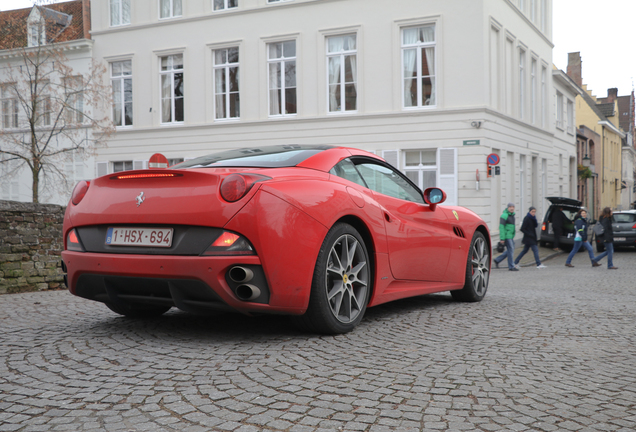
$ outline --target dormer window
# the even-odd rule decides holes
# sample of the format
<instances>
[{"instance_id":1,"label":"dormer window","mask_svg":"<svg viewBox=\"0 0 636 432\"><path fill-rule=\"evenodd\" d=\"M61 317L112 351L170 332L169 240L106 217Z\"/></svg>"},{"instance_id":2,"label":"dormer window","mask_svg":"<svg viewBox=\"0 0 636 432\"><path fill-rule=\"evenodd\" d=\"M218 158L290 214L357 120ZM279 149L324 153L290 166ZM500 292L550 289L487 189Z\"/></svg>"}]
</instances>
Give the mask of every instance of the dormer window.
<instances>
[{"instance_id":1,"label":"dormer window","mask_svg":"<svg viewBox=\"0 0 636 432\"><path fill-rule=\"evenodd\" d=\"M46 44L46 28L45 21L42 15L37 7L34 7L31 12L27 20L28 42L28 47L34 47Z\"/></svg>"}]
</instances>

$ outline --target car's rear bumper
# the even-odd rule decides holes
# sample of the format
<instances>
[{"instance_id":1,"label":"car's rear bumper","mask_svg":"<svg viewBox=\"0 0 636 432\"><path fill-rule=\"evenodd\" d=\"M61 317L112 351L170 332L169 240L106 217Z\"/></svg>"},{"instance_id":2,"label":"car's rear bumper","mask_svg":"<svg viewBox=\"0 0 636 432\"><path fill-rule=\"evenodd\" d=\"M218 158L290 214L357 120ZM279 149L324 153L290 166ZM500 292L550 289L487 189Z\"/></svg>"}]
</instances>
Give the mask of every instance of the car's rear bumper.
<instances>
[{"instance_id":1,"label":"car's rear bumper","mask_svg":"<svg viewBox=\"0 0 636 432\"><path fill-rule=\"evenodd\" d=\"M274 313L301 314L305 311L303 305L293 303L293 297L271 291L260 259L257 255L245 256L215 256L211 257L189 256L160 256L107 254L64 251L62 257L67 273L67 283L70 292L81 297L106 303L129 302L137 303L170 305L189 312L203 312L221 309L231 309L245 313ZM237 265L251 270L252 275L245 281L235 281L230 278L228 272ZM258 288L259 296L252 299L241 299L236 290L242 285L250 285Z\"/></svg>"}]
</instances>

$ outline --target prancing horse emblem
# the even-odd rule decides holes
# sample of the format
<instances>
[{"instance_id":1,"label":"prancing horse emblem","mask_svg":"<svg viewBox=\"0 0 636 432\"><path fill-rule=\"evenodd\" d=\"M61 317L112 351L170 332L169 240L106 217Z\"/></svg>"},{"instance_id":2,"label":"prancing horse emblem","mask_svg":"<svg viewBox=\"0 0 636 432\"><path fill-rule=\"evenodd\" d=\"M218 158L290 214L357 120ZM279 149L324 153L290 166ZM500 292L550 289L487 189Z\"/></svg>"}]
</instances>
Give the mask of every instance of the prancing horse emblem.
<instances>
[{"instance_id":1,"label":"prancing horse emblem","mask_svg":"<svg viewBox=\"0 0 636 432\"><path fill-rule=\"evenodd\" d=\"M145 199L143 190L136 198L137 206L138 207L143 203Z\"/></svg>"}]
</instances>

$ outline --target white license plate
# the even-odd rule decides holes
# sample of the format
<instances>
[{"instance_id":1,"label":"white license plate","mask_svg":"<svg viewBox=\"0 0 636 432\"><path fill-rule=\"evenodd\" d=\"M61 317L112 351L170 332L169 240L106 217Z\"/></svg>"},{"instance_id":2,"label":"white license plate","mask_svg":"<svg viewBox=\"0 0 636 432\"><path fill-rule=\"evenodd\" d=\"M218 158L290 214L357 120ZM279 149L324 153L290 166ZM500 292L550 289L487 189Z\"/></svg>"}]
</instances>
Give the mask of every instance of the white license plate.
<instances>
[{"instance_id":1,"label":"white license plate","mask_svg":"<svg viewBox=\"0 0 636 432\"><path fill-rule=\"evenodd\" d=\"M614 241L626 241L626 237L614 237Z\"/></svg>"},{"instance_id":2,"label":"white license plate","mask_svg":"<svg viewBox=\"0 0 636 432\"><path fill-rule=\"evenodd\" d=\"M155 247L171 247L173 232L173 228L143 228L121 227L109 227L107 231L106 240L106 244L111 245L132 246Z\"/></svg>"}]
</instances>

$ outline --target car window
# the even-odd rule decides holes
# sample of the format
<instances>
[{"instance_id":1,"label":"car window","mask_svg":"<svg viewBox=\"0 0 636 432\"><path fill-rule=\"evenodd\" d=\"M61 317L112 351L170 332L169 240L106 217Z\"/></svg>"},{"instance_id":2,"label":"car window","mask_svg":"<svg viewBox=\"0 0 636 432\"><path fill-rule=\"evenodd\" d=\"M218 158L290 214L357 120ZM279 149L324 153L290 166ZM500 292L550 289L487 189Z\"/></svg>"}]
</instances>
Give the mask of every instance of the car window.
<instances>
[{"instance_id":1,"label":"car window","mask_svg":"<svg viewBox=\"0 0 636 432\"><path fill-rule=\"evenodd\" d=\"M618 214L614 213L613 218L614 222L619 223L632 223L636 222L636 214L624 213Z\"/></svg>"},{"instance_id":2,"label":"car window","mask_svg":"<svg viewBox=\"0 0 636 432\"><path fill-rule=\"evenodd\" d=\"M415 188L397 172L383 165L367 162L356 164L357 169L369 188L376 192L396 198L424 204L423 198L419 190Z\"/></svg>"},{"instance_id":3,"label":"car window","mask_svg":"<svg viewBox=\"0 0 636 432\"><path fill-rule=\"evenodd\" d=\"M331 174L345 179L353 182L366 188L367 186L366 184L355 167L354 163L348 159L344 159L333 167L329 172Z\"/></svg>"}]
</instances>

